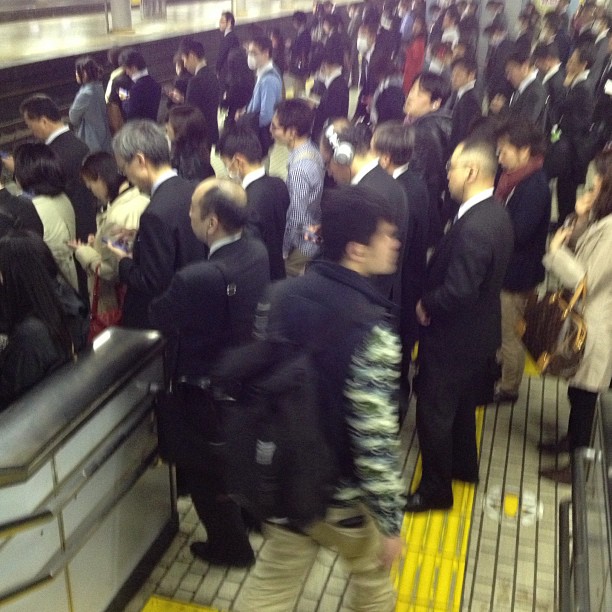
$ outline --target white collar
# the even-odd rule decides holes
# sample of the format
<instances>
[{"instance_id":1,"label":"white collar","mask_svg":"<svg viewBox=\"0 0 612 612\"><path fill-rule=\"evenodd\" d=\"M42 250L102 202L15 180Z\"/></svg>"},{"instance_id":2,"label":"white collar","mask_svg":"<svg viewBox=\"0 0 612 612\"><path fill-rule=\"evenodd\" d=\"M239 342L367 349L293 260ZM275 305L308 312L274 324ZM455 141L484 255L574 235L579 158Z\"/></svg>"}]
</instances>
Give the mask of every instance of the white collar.
<instances>
[{"instance_id":1,"label":"white collar","mask_svg":"<svg viewBox=\"0 0 612 612\"><path fill-rule=\"evenodd\" d=\"M169 169L160 174L156 180L151 187L151 197L162 183L171 178L178 175L176 169Z\"/></svg>"},{"instance_id":2,"label":"white collar","mask_svg":"<svg viewBox=\"0 0 612 612\"><path fill-rule=\"evenodd\" d=\"M543 84L544 84L550 80L554 75L558 73L561 67L560 61L557 65L552 67L544 76L542 80Z\"/></svg>"},{"instance_id":3,"label":"white collar","mask_svg":"<svg viewBox=\"0 0 612 612\"><path fill-rule=\"evenodd\" d=\"M197 74L202 68L207 66L207 61L204 59L198 63L195 68L194 74Z\"/></svg>"},{"instance_id":4,"label":"white collar","mask_svg":"<svg viewBox=\"0 0 612 612\"><path fill-rule=\"evenodd\" d=\"M474 89L476 81L472 80L465 85L461 87L457 90L457 101L466 93L471 90Z\"/></svg>"},{"instance_id":5,"label":"white collar","mask_svg":"<svg viewBox=\"0 0 612 612\"><path fill-rule=\"evenodd\" d=\"M487 199L491 198L494 192L494 188L492 187L485 190L470 198L462 204L461 204L457 213L456 220L460 219L469 209Z\"/></svg>"},{"instance_id":6,"label":"white collar","mask_svg":"<svg viewBox=\"0 0 612 612\"><path fill-rule=\"evenodd\" d=\"M146 68L144 69L136 72L130 77L133 82L135 82L141 78L148 75L148 69Z\"/></svg>"},{"instance_id":7,"label":"white collar","mask_svg":"<svg viewBox=\"0 0 612 612\"><path fill-rule=\"evenodd\" d=\"M342 67L337 67L339 68L334 69L325 79L324 83L327 89L328 88L334 80L340 76L341 76L343 70Z\"/></svg>"},{"instance_id":8,"label":"white collar","mask_svg":"<svg viewBox=\"0 0 612 612\"><path fill-rule=\"evenodd\" d=\"M358 185L363 178L367 174L375 168L379 163L379 159L377 156L375 159L365 164L365 166L352 178L351 183L353 185Z\"/></svg>"},{"instance_id":9,"label":"white collar","mask_svg":"<svg viewBox=\"0 0 612 612\"><path fill-rule=\"evenodd\" d=\"M369 62L373 52L375 48L375 44L376 44L375 42L369 50L368 50L364 56L364 59L368 62Z\"/></svg>"},{"instance_id":10,"label":"white collar","mask_svg":"<svg viewBox=\"0 0 612 612\"><path fill-rule=\"evenodd\" d=\"M233 31L231 28L226 28L226 30L224 32L224 37L226 36Z\"/></svg>"},{"instance_id":11,"label":"white collar","mask_svg":"<svg viewBox=\"0 0 612 612\"><path fill-rule=\"evenodd\" d=\"M211 245L209 250L208 259L210 259L214 252L227 245L235 242L239 240L242 236L242 229L236 233L216 241Z\"/></svg>"},{"instance_id":12,"label":"white collar","mask_svg":"<svg viewBox=\"0 0 612 612\"><path fill-rule=\"evenodd\" d=\"M595 40L595 44L597 44L602 40L608 36L609 30L610 29L606 29L600 33L596 38Z\"/></svg>"},{"instance_id":13,"label":"white collar","mask_svg":"<svg viewBox=\"0 0 612 612\"><path fill-rule=\"evenodd\" d=\"M529 85L536 80L537 76L537 70L532 70L523 80L519 85L517 89L517 94L522 94Z\"/></svg>"},{"instance_id":14,"label":"white collar","mask_svg":"<svg viewBox=\"0 0 612 612\"><path fill-rule=\"evenodd\" d=\"M69 126L65 125L52 132L45 141L45 144L48 145L52 143L57 137L66 132L70 131L70 130Z\"/></svg>"},{"instance_id":15,"label":"white collar","mask_svg":"<svg viewBox=\"0 0 612 612\"><path fill-rule=\"evenodd\" d=\"M578 74L573 81L570 86L570 89L575 87L578 84L582 82L587 80L588 76L589 76L590 70L584 70L584 71Z\"/></svg>"},{"instance_id":16,"label":"white collar","mask_svg":"<svg viewBox=\"0 0 612 612\"><path fill-rule=\"evenodd\" d=\"M259 69L258 69L256 74L258 79L265 73L269 71L274 69L273 59L270 59L268 63Z\"/></svg>"},{"instance_id":17,"label":"white collar","mask_svg":"<svg viewBox=\"0 0 612 612\"><path fill-rule=\"evenodd\" d=\"M410 163L407 163L403 165L398 167L393 171L392 176L395 180L396 179L408 170Z\"/></svg>"},{"instance_id":18,"label":"white collar","mask_svg":"<svg viewBox=\"0 0 612 612\"><path fill-rule=\"evenodd\" d=\"M242 181L242 186L244 190L251 184L265 175L265 168L266 167L262 166L254 170L245 175Z\"/></svg>"}]
</instances>

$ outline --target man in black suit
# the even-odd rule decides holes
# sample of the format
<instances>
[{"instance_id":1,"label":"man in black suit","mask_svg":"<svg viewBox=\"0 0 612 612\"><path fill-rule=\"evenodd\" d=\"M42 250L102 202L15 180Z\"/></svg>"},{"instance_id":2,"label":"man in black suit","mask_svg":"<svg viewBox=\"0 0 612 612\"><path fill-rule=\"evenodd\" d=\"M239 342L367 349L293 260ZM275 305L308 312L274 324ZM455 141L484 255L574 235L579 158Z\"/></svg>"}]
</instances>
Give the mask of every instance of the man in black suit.
<instances>
[{"instance_id":1,"label":"man in black suit","mask_svg":"<svg viewBox=\"0 0 612 612\"><path fill-rule=\"evenodd\" d=\"M219 24L219 29L221 34L221 38L219 46L215 68L217 77L222 91L224 91L227 79L228 57L231 50L240 46L240 42L234 30L235 24L235 17L229 10L221 13Z\"/></svg>"},{"instance_id":2,"label":"man in black suit","mask_svg":"<svg viewBox=\"0 0 612 612\"><path fill-rule=\"evenodd\" d=\"M187 71L193 75L188 84L184 102L200 109L205 119L208 133L208 146L216 145L219 136L218 123L218 109L220 98L219 82L213 70L207 64L203 45L194 39L186 38L181 41L179 52Z\"/></svg>"},{"instance_id":3,"label":"man in black suit","mask_svg":"<svg viewBox=\"0 0 612 612\"><path fill-rule=\"evenodd\" d=\"M368 126L364 124L351 125L347 119L339 119L332 122L321 139L321 153L324 160L329 160L328 170L338 185L345 184L359 185L370 189L385 197L396 215L396 223L398 230L398 237L401 242L400 256L396 272L394 274L372 277L373 282L385 297L399 306L401 302L401 293L402 269L407 246L408 220L409 215L407 197L403 188L380 166L378 157L370 147L372 134Z\"/></svg>"},{"instance_id":4,"label":"man in black suit","mask_svg":"<svg viewBox=\"0 0 612 612\"><path fill-rule=\"evenodd\" d=\"M458 144L467 137L473 123L482 116L482 104L475 88L478 68L475 60L468 57L463 57L453 61L451 75L451 85L452 93L447 106L452 116L452 126L448 150L453 151Z\"/></svg>"},{"instance_id":5,"label":"man in black suit","mask_svg":"<svg viewBox=\"0 0 612 612\"><path fill-rule=\"evenodd\" d=\"M422 458L422 476L418 489L408 497L406 511L413 512L451 508L453 504L452 478L475 483L479 481L475 425L475 412L479 384L486 375L489 362L495 355L501 340L501 318L500 291L513 246L512 226L507 211L492 197L497 165L494 145L489 142L467 139L457 147L450 160L448 170L449 190L452 197L461 204L457 219L438 245L428 264L424 292L416 307L416 312L421 328L419 348L419 379L417 385L417 428Z\"/></svg>"},{"instance_id":6,"label":"man in black suit","mask_svg":"<svg viewBox=\"0 0 612 612\"><path fill-rule=\"evenodd\" d=\"M595 39L594 43L595 51L595 59L589 77L594 84L598 83L607 64L610 56L609 46L610 42L610 26L612 21L612 17L606 13L597 17L593 25L592 30Z\"/></svg>"},{"instance_id":7,"label":"man in black suit","mask_svg":"<svg viewBox=\"0 0 612 612\"><path fill-rule=\"evenodd\" d=\"M610 53L607 64L605 65L595 91L595 105L593 117L593 121L596 127L598 134L598 138L596 150L603 148L607 142L612 139L612 36L608 40L609 49Z\"/></svg>"},{"instance_id":8,"label":"man in black suit","mask_svg":"<svg viewBox=\"0 0 612 612\"><path fill-rule=\"evenodd\" d=\"M152 327L147 313L150 302L166 290L175 272L187 264L207 257L207 247L196 238L192 231L189 216L193 184L177 176L170 164L170 154L165 132L159 125L147 120L135 120L126 124L113 138L113 149L121 172L142 191L151 195L150 203L141 217L132 254L109 244L108 248L119 258L119 278L127 285L122 322L125 327L146 328Z\"/></svg>"},{"instance_id":9,"label":"man in black suit","mask_svg":"<svg viewBox=\"0 0 612 612\"><path fill-rule=\"evenodd\" d=\"M149 119L156 122L161 98L161 86L149 74L144 57L137 51L129 49L121 53L120 62L125 72L134 83L128 92L119 92L126 121L137 119Z\"/></svg>"},{"instance_id":10,"label":"man in black suit","mask_svg":"<svg viewBox=\"0 0 612 612\"><path fill-rule=\"evenodd\" d=\"M508 81L506 77L506 61L514 49L514 43L507 38L507 28L500 22L494 21L489 27L488 33L490 44L484 73L486 88L490 104L498 95L508 101L512 93L512 86Z\"/></svg>"},{"instance_id":11,"label":"man in black suit","mask_svg":"<svg viewBox=\"0 0 612 612\"><path fill-rule=\"evenodd\" d=\"M560 15L553 11L549 11L543 16L542 31L540 35L540 41L546 44L555 43L557 47L561 61L565 64L569 57L572 44L571 39L567 30L563 28L563 24Z\"/></svg>"},{"instance_id":12,"label":"man in black suit","mask_svg":"<svg viewBox=\"0 0 612 612\"><path fill-rule=\"evenodd\" d=\"M566 95L566 89L564 86L565 76L565 71L559 58L559 53L556 44L552 43L550 44L539 44L533 49L532 57L535 65L542 77L542 83L545 88L547 96L545 105L546 109L546 128L545 133L549 135L554 125L557 125L561 117L561 112L560 107Z\"/></svg>"},{"instance_id":13,"label":"man in black suit","mask_svg":"<svg viewBox=\"0 0 612 612\"><path fill-rule=\"evenodd\" d=\"M285 183L281 178L268 176L265 170L261 145L257 136L253 131L247 128L235 126L222 131L217 148L218 152L228 171L230 178L240 180L247 195L247 209L249 225L264 243L267 249L270 268L270 277L272 281L285 278L285 266L283 256L283 244L289 200L289 193Z\"/></svg>"},{"instance_id":14,"label":"man in black suit","mask_svg":"<svg viewBox=\"0 0 612 612\"><path fill-rule=\"evenodd\" d=\"M70 200L75 212L76 228L76 235L78 239L87 242L89 234L96 234L96 199L83 182L80 175L83 158L90 153L87 145L82 141L63 123L60 111L52 99L43 94L36 94L24 100L20 106L20 112L27 126L34 137L48 144L59 158L66 180L65 191ZM9 171L13 172L12 159L3 160Z\"/></svg>"},{"instance_id":15,"label":"man in black suit","mask_svg":"<svg viewBox=\"0 0 612 612\"><path fill-rule=\"evenodd\" d=\"M151 323L171 338L178 337L178 364L174 374L176 403L173 410L159 410L159 425L163 433L183 442L176 460L180 481L191 495L197 514L207 530L207 542L193 542L190 547L194 555L210 563L243 567L253 563L254 558L240 509L225 493L222 459L208 450L209 444L223 440L223 432L216 427L216 410L223 410L223 403L218 406L199 385L202 378L208 376L223 350L246 343L251 337L257 304L269 282L267 254L262 242L244 232L247 203L244 189L226 179L211 178L200 183L193 194L189 215L194 236L207 246L210 254L209 259L191 263L176 273L166 291L151 302L149 310Z\"/></svg>"}]
</instances>

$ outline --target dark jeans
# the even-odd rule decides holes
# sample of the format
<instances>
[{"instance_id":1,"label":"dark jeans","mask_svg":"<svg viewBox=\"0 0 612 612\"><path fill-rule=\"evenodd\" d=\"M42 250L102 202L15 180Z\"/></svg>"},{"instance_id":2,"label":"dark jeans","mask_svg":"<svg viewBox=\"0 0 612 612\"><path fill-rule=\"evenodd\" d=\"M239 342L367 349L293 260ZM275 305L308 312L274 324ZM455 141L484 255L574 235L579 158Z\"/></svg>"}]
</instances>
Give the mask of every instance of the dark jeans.
<instances>
[{"instance_id":1,"label":"dark jeans","mask_svg":"<svg viewBox=\"0 0 612 612\"><path fill-rule=\"evenodd\" d=\"M598 393L584 390L571 386L568 389L568 396L570 403L570 411L568 427L568 434L569 448L571 452L580 447L587 447L591 444L593 421Z\"/></svg>"}]
</instances>

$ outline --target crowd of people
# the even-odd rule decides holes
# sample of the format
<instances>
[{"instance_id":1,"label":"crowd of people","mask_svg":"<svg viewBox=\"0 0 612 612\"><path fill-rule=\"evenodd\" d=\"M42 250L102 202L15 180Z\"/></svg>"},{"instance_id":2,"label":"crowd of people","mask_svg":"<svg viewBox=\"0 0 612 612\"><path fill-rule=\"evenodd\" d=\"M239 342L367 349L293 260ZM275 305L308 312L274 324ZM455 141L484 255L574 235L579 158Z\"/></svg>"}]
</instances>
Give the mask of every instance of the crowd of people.
<instances>
[{"instance_id":1,"label":"crowd of people","mask_svg":"<svg viewBox=\"0 0 612 612\"><path fill-rule=\"evenodd\" d=\"M0 357L0 409L85 346L88 307L96 286L98 310L121 309L123 326L162 331L168 338L174 416L159 421L180 442L179 491L190 494L209 539L191 544L193 554L212 563L245 567L255 562L248 538L249 518L227 494L221 458L211 456L203 466L201 447L224 439L215 414L230 397L212 401L200 381L211 374L224 349L247 343L255 325L259 336L275 335L304 348L319 344L314 361L329 438L343 471L326 516L306 528L284 517L263 526L268 544L241 593L238 610L291 610L318 543L336 546L351 568L355 610L392 610L394 599L387 570L400 551L399 534L403 513L452 508L452 480L479 482L474 409L480 403L518 401L526 357L516 330L529 295L543 282L546 269L572 290L585 278L588 286L584 315L589 329L583 361L569 385L570 415L567 439L542 444L542 452L562 453L589 444L596 399L612 380L612 150L611 16L589 0L570 19L567 0L543 16L529 2L520 15L518 31L511 33L501 0L486 2L487 59L479 67L480 7L473 0L427 4L422 0L376 3L369 1L341 10L328 1L316 4L311 21L303 11L293 14L294 37L286 43L280 31L262 32L256 25L241 42L232 13L222 13L216 65L208 64L205 48L194 36L182 40L175 56L176 80L163 87L149 74L144 56L135 49L112 50L113 70L105 90L100 69L91 57L78 58L74 72L80 88L68 114L71 130L53 99L39 93L23 101L19 110L36 143L21 144L1 161L22 192L17 196L0 184L0 320L8 341ZM423 466L419 489L408 495L399 473L397 435L414 385L416 421ZM287 180L269 176L266 161L272 146L288 149ZM541 471L557 482L571 481L566 467ZM418 378L408 379L414 348L418 342ZM349 119L349 88L358 90L355 114ZM227 172L215 177L212 155L218 155ZM555 186L558 212L554 229L551 186Z\"/></svg>"}]
</instances>

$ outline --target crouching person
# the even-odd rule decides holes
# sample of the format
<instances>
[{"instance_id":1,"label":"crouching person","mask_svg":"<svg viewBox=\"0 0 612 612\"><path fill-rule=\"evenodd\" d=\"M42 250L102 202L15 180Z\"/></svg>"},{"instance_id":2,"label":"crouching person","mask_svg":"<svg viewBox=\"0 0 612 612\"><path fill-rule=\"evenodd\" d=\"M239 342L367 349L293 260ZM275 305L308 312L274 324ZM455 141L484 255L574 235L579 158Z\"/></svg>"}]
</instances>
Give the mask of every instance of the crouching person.
<instances>
[{"instance_id":1,"label":"crouching person","mask_svg":"<svg viewBox=\"0 0 612 612\"><path fill-rule=\"evenodd\" d=\"M167 290L150 304L149 315L152 325L166 334L175 353L172 401L161 407L159 413L160 445L177 465L179 483L183 491L190 494L199 518L205 526L208 538L206 542L192 542L191 547L192 554L210 563L242 567L252 565L254 558L240 508L225 495L223 458L214 451L222 448L223 434L216 415L224 409L219 404L232 398L214 398L208 388L206 377L219 355L224 349L244 343L250 339L257 304L269 281L269 266L266 248L260 241L242 232L247 219L246 195L243 189L231 181L211 178L200 183L194 192L189 213L194 235L209 247L209 259L187 265L175 274Z\"/></svg>"},{"instance_id":2,"label":"crouching person","mask_svg":"<svg viewBox=\"0 0 612 612\"><path fill-rule=\"evenodd\" d=\"M397 429L397 406L393 399L399 379L400 343L387 320L390 304L369 280L370 276L394 273L401 245L396 237L395 214L383 198L360 186L347 186L324 192L322 208L323 257L313 261L305 276L285 280L274 286L269 303L261 311L269 313L266 323L258 320L260 334L272 338L280 338L309 351L316 376L321 427L338 463L340 475L324 519L303 527L282 516L264 523L265 543L236 603L236 610L243 612L285 612L293 609L306 575L321 545L336 548L351 572L349 608L360 611L389 612L395 607L395 596L389 578L389 568L401 551L400 532L403 511L402 486L399 473ZM313 337L318 340L316 350L312 350Z\"/></svg>"}]
</instances>

